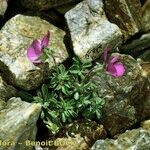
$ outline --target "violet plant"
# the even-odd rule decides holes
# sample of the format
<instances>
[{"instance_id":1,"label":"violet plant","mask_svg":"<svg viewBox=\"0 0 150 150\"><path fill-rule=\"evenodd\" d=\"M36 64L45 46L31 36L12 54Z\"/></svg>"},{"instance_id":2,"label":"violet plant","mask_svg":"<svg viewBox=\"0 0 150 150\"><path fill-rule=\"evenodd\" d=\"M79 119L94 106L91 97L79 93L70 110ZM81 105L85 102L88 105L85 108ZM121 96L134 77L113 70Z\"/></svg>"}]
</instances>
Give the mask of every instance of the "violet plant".
<instances>
[{"instance_id":1,"label":"violet plant","mask_svg":"<svg viewBox=\"0 0 150 150\"><path fill-rule=\"evenodd\" d=\"M27 56L30 61L35 64L38 64L42 62L42 59L39 58L41 58L43 53L44 53L44 49L47 48L48 48L48 46L50 38L50 32L48 31L46 35L41 39L43 40L36 39L34 40L27 50Z\"/></svg>"},{"instance_id":2,"label":"violet plant","mask_svg":"<svg viewBox=\"0 0 150 150\"><path fill-rule=\"evenodd\" d=\"M32 96L31 94L23 92L22 94L25 99L29 99L37 103L41 103L42 107L41 117L43 121L46 125L50 132L50 133L55 134L68 122L70 122L74 119L84 118L87 119L99 120L102 116L102 108L105 103L104 98L99 96L97 87L95 83L93 83L91 79L94 74L100 70L98 69L93 69L90 61L81 61L77 58L73 58L72 65L68 69L62 64L56 64L52 69L52 73L49 77L46 83L43 84L40 89L37 90L37 96ZM53 50L48 48L50 37L50 32L48 31L46 35L41 40L35 39L32 43L27 50L27 56L30 61L35 65L40 63L44 63L45 59L44 58L52 57L54 61L55 60L53 57ZM115 77L119 77L123 75L125 71L123 64L120 62L118 57L114 57L108 61L108 53L109 49L105 49L102 57L105 63L106 71Z\"/></svg>"},{"instance_id":3,"label":"violet plant","mask_svg":"<svg viewBox=\"0 0 150 150\"><path fill-rule=\"evenodd\" d=\"M108 55L109 49L107 48L105 48L103 53L102 56L103 59L106 67L106 71L111 75L115 77L120 77L124 75L125 71L125 67L120 61L118 56L115 56L110 59L109 57L108 59Z\"/></svg>"}]
</instances>

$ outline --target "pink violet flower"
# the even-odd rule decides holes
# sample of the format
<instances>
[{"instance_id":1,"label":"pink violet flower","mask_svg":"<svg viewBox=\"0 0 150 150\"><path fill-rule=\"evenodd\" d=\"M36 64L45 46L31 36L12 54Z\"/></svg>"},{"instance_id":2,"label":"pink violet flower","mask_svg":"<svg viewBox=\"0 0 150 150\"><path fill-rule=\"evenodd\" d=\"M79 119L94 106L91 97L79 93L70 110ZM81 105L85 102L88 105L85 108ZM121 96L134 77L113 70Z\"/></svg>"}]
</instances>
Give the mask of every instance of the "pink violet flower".
<instances>
[{"instance_id":1,"label":"pink violet flower","mask_svg":"<svg viewBox=\"0 0 150 150\"><path fill-rule=\"evenodd\" d=\"M104 52L102 54L102 58L104 61L105 63L107 60L109 50L110 49L106 47L104 50Z\"/></svg>"},{"instance_id":2,"label":"pink violet flower","mask_svg":"<svg viewBox=\"0 0 150 150\"><path fill-rule=\"evenodd\" d=\"M110 73L111 75L115 77L119 77L123 76L124 72L125 74L125 69L124 65L120 62L119 63L119 58L116 56L114 57L110 60L109 61L106 67L106 71Z\"/></svg>"},{"instance_id":3,"label":"pink violet flower","mask_svg":"<svg viewBox=\"0 0 150 150\"><path fill-rule=\"evenodd\" d=\"M115 77L119 77L123 76L123 75L125 72L125 68L123 64L119 61L119 57L117 56L112 57L110 60L107 60L109 49L107 48L105 48L103 53L102 56L103 59L106 64L106 71L111 74L111 75Z\"/></svg>"},{"instance_id":4,"label":"pink violet flower","mask_svg":"<svg viewBox=\"0 0 150 150\"><path fill-rule=\"evenodd\" d=\"M49 43L50 36L50 32L48 31L46 35L41 39L43 40L36 39L34 40L27 50L27 56L30 61L35 64L41 63L41 60L39 59L42 54L44 50L44 48L47 48Z\"/></svg>"}]
</instances>

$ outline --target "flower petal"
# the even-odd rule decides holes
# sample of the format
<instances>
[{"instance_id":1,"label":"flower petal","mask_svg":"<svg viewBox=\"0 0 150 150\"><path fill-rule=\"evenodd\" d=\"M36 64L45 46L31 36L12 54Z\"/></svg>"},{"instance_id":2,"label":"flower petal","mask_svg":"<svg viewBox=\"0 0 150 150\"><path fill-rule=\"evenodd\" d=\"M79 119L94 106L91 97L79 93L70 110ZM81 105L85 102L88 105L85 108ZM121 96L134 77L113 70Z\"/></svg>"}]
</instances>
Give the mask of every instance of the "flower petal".
<instances>
[{"instance_id":1,"label":"flower petal","mask_svg":"<svg viewBox=\"0 0 150 150\"><path fill-rule=\"evenodd\" d=\"M104 50L104 52L102 54L102 58L106 63L107 59L109 50L110 49L106 47Z\"/></svg>"},{"instance_id":2,"label":"flower petal","mask_svg":"<svg viewBox=\"0 0 150 150\"><path fill-rule=\"evenodd\" d=\"M42 50L41 41L40 41L36 39L35 39L27 50L27 56L29 60L33 63L38 63L41 61L37 59L40 57L39 56L42 54Z\"/></svg>"},{"instance_id":3,"label":"flower petal","mask_svg":"<svg viewBox=\"0 0 150 150\"><path fill-rule=\"evenodd\" d=\"M106 68L106 71L110 73L112 76L116 76L117 71L113 64L111 63L109 63Z\"/></svg>"},{"instance_id":4,"label":"flower petal","mask_svg":"<svg viewBox=\"0 0 150 150\"><path fill-rule=\"evenodd\" d=\"M116 70L116 77L120 77L123 76L124 72L125 74L125 69L124 65L120 62L118 62L114 64L114 66Z\"/></svg>"},{"instance_id":5,"label":"flower petal","mask_svg":"<svg viewBox=\"0 0 150 150\"><path fill-rule=\"evenodd\" d=\"M119 56L113 56L109 62L109 63L113 63L111 64L118 62L119 60Z\"/></svg>"},{"instance_id":6,"label":"flower petal","mask_svg":"<svg viewBox=\"0 0 150 150\"><path fill-rule=\"evenodd\" d=\"M42 38L41 43L42 47L43 47L47 48L49 43L50 36L50 32L48 31L46 35Z\"/></svg>"}]
</instances>

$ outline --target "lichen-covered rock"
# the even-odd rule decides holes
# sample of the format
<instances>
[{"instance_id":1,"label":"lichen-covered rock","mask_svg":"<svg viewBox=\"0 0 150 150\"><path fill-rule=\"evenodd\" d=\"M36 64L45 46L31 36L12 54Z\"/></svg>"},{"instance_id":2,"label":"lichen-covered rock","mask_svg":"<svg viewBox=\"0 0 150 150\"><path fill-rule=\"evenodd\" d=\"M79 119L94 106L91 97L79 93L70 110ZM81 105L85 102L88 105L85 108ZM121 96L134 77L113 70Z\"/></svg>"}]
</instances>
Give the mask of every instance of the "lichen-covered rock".
<instances>
[{"instance_id":1,"label":"lichen-covered rock","mask_svg":"<svg viewBox=\"0 0 150 150\"><path fill-rule=\"evenodd\" d=\"M99 139L103 139L106 138L107 134L103 126L103 125L98 124L94 121L88 120L77 120L65 126L63 130L59 132L56 136L62 138L66 136L66 135L72 137L72 138L79 134L79 135L85 139L87 144L90 146L91 146L91 144L95 141Z\"/></svg>"},{"instance_id":2,"label":"lichen-covered rock","mask_svg":"<svg viewBox=\"0 0 150 150\"><path fill-rule=\"evenodd\" d=\"M141 123L141 127L146 130L149 130L150 132L150 120L146 120Z\"/></svg>"},{"instance_id":3,"label":"lichen-covered rock","mask_svg":"<svg viewBox=\"0 0 150 150\"><path fill-rule=\"evenodd\" d=\"M7 0L0 0L0 15L3 16L4 15L7 8Z\"/></svg>"},{"instance_id":4,"label":"lichen-covered rock","mask_svg":"<svg viewBox=\"0 0 150 150\"><path fill-rule=\"evenodd\" d=\"M146 32L149 32L150 30L150 0L147 0L143 7L142 8L142 30Z\"/></svg>"},{"instance_id":5,"label":"lichen-covered rock","mask_svg":"<svg viewBox=\"0 0 150 150\"><path fill-rule=\"evenodd\" d=\"M9 85L5 82L3 80L1 76L0 77L0 100L6 101L12 97L16 96L17 95L17 91L13 86Z\"/></svg>"},{"instance_id":6,"label":"lichen-covered rock","mask_svg":"<svg viewBox=\"0 0 150 150\"><path fill-rule=\"evenodd\" d=\"M58 12L63 15L68 11L77 5L78 2L73 2L75 3L70 3L60 6L59 6L54 9Z\"/></svg>"},{"instance_id":7,"label":"lichen-covered rock","mask_svg":"<svg viewBox=\"0 0 150 150\"><path fill-rule=\"evenodd\" d=\"M46 10L50 8L55 7L69 3L81 1L82 0L19 0L19 1L23 7L24 7L31 10Z\"/></svg>"},{"instance_id":8,"label":"lichen-covered rock","mask_svg":"<svg viewBox=\"0 0 150 150\"><path fill-rule=\"evenodd\" d=\"M120 51L127 52L127 53L136 54L141 51L145 49L150 47L150 33L145 34L141 35L138 39L133 40L127 43L126 43L120 47Z\"/></svg>"},{"instance_id":9,"label":"lichen-covered rock","mask_svg":"<svg viewBox=\"0 0 150 150\"><path fill-rule=\"evenodd\" d=\"M142 75L146 78L150 79L150 62L146 62L140 61L139 63L142 68Z\"/></svg>"},{"instance_id":10,"label":"lichen-covered rock","mask_svg":"<svg viewBox=\"0 0 150 150\"><path fill-rule=\"evenodd\" d=\"M61 131L52 138L51 135L48 140L50 141L54 140L54 144L52 144L52 146L47 147L51 150L57 149L58 150L87 150L93 145L95 141L99 139L103 139L106 138L107 134L103 126L103 125L98 124L94 121L88 120L75 120L75 121L66 125L65 126ZM61 143L59 144L55 145L57 144L55 143ZM62 141L63 142L58 142L58 141Z\"/></svg>"},{"instance_id":11,"label":"lichen-covered rock","mask_svg":"<svg viewBox=\"0 0 150 150\"><path fill-rule=\"evenodd\" d=\"M73 50L76 56L78 56L81 60L86 58L95 60L94 59L98 58L105 47L108 46L112 49L115 48L122 43L122 34L120 30L117 25L110 23L107 19L105 15L105 13L103 9L103 4L102 0L88 0L80 3L75 7L66 13L65 16L68 28L68 37L70 38L70 42L68 45L73 48Z\"/></svg>"},{"instance_id":12,"label":"lichen-covered rock","mask_svg":"<svg viewBox=\"0 0 150 150\"><path fill-rule=\"evenodd\" d=\"M59 138L54 141L57 143L59 142L60 144L62 140L62 143L66 143L67 144L62 144L59 146L58 146L56 150L89 150L90 149L84 138L82 137L78 134L77 136L76 134L74 138L68 137L70 138ZM53 150L52 148L51 150Z\"/></svg>"},{"instance_id":13,"label":"lichen-covered rock","mask_svg":"<svg viewBox=\"0 0 150 150\"><path fill-rule=\"evenodd\" d=\"M111 139L101 140L96 141L96 143L92 146L91 150L149 150L150 148L150 131L142 129L143 128L138 128L140 129L136 129L129 131L127 131L118 137L119 138L115 140Z\"/></svg>"},{"instance_id":14,"label":"lichen-covered rock","mask_svg":"<svg viewBox=\"0 0 150 150\"><path fill-rule=\"evenodd\" d=\"M148 48L148 49L144 51L142 55L139 56L139 59L140 57L143 61L147 62L150 62L150 48Z\"/></svg>"},{"instance_id":15,"label":"lichen-covered rock","mask_svg":"<svg viewBox=\"0 0 150 150\"><path fill-rule=\"evenodd\" d=\"M105 98L105 104L102 109L103 113L103 116L101 120L104 127L109 133L112 136L117 135L115 134L120 133L131 127L131 126L145 118L150 116L150 100L149 95L150 91L148 79L143 76L143 71L139 63L129 55L121 55L117 53L114 53L113 56L119 56L120 61L125 65L126 72L125 73L122 77L118 78L116 78L108 74L104 69L100 69L98 73L94 75L93 79L96 84L97 84L97 88L99 89L99 95Z\"/></svg>"},{"instance_id":16,"label":"lichen-covered rock","mask_svg":"<svg viewBox=\"0 0 150 150\"><path fill-rule=\"evenodd\" d=\"M41 39L47 32L49 30L51 34L50 42L49 43L49 47L55 51L54 56L55 59L57 63L60 63L67 59L68 55L66 48L63 42L64 32L46 21L41 19L38 17L25 16L21 15L16 15L16 16L9 20L4 26L0 32L0 70L2 70L6 79L11 83L16 86L27 90L33 89L39 86L45 77L45 70L46 70L44 66L38 67L32 64L28 59L26 55L27 51L27 49L32 42L35 38ZM49 69L54 65L52 59L53 58L49 59Z\"/></svg>"},{"instance_id":17,"label":"lichen-covered rock","mask_svg":"<svg viewBox=\"0 0 150 150\"><path fill-rule=\"evenodd\" d=\"M28 141L34 141L36 137L36 130L37 132L36 123L41 109L41 105L39 104L32 104L25 102L21 101L21 99L19 98L14 98L11 98L3 107L0 111L0 142L1 142L0 146L0 150L32 150L33 146L28 144Z\"/></svg>"},{"instance_id":18,"label":"lichen-covered rock","mask_svg":"<svg viewBox=\"0 0 150 150\"><path fill-rule=\"evenodd\" d=\"M125 39L127 39L139 31L141 28L142 15L141 10L141 4L139 0L105 0L105 10L110 21L118 25L122 31L124 35Z\"/></svg>"}]
</instances>

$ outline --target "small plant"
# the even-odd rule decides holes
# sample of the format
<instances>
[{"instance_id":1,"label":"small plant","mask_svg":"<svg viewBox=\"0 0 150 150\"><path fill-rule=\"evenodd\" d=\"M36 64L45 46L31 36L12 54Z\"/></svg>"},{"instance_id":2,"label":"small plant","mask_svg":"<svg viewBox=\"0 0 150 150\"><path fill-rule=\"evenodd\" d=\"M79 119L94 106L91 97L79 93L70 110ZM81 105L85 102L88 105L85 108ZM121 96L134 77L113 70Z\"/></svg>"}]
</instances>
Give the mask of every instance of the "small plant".
<instances>
[{"instance_id":1,"label":"small plant","mask_svg":"<svg viewBox=\"0 0 150 150\"><path fill-rule=\"evenodd\" d=\"M54 134L58 132L61 127L67 122L71 122L73 119L78 118L95 119L99 119L102 115L101 111L102 107L104 104L104 99L99 97L97 93L97 89L94 83L90 80L91 74L92 74L90 69L92 64L89 62L82 62L78 59L77 58L73 58L73 65L67 70L63 64L58 65L57 67L55 66L51 75L49 78L49 83L47 84L43 84L41 90L37 92L37 96L35 97L34 98L35 102L43 104L42 105L42 110L41 117L46 125L50 131L50 132Z\"/></svg>"},{"instance_id":2,"label":"small plant","mask_svg":"<svg viewBox=\"0 0 150 150\"><path fill-rule=\"evenodd\" d=\"M107 48L105 48L103 53L102 58L104 61L105 66L104 64L105 67L106 65L106 71L111 75L117 78L120 77L122 77L123 76L125 72L125 68L123 64L119 61L119 57L117 56L115 56L110 59L109 59L108 55L109 49Z\"/></svg>"},{"instance_id":3,"label":"small plant","mask_svg":"<svg viewBox=\"0 0 150 150\"><path fill-rule=\"evenodd\" d=\"M52 74L48 77L48 83L42 85L41 89L37 91L37 96L33 97L35 103L41 103L42 107L41 117L51 133L56 134L59 130L65 123L70 122L75 118L96 119L100 119L102 115L102 108L104 104L104 98L98 95L98 90L96 86L91 79L93 75L97 73L100 70L96 68L99 64L94 68L92 68L92 63L89 61L81 61L77 58L73 58L73 63L67 70L63 64L57 65L53 56L53 50L48 48L48 46L50 35L49 30L48 32L41 41L36 39L32 43L27 50L27 56L32 63L36 65L40 63L44 63L48 59L51 57L55 65L52 70ZM105 49L102 57L104 61L104 67L106 67L106 71L115 77L119 77L123 75L125 71L123 64L119 61L118 57L114 57L108 61L108 49Z\"/></svg>"}]
</instances>

